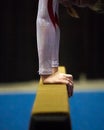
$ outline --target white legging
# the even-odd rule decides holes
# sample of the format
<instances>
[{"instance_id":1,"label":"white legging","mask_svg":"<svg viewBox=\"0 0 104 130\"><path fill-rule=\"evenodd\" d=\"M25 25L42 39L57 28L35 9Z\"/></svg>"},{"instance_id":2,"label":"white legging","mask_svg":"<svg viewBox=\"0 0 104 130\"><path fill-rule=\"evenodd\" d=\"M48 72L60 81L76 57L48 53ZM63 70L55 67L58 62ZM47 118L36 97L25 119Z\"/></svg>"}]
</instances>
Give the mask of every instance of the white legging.
<instances>
[{"instance_id":1,"label":"white legging","mask_svg":"<svg viewBox=\"0 0 104 130\"><path fill-rule=\"evenodd\" d=\"M38 7L38 11L36 23L37 29L37 42L39 65L39 74L42 75L47 75L52 73L52 67L58 67L59 65L59 48L60 32L58 20L58 10L59 0L39 0Z\"/></svg>"}]
</instances>

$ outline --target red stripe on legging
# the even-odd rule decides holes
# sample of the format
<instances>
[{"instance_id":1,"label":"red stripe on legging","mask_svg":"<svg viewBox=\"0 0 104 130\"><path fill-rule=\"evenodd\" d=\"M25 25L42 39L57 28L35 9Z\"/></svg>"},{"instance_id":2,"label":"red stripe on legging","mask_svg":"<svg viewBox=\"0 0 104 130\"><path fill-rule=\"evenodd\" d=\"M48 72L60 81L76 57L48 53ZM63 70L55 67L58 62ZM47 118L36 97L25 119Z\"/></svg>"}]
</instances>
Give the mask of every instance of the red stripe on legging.
<instances>
[{"instance_id":1,"label":"red stripe on legging","mask_svg":"<svg viewBox=\"0 0 104 130\"><path fill-rule=\"evenodd\" d=\"M56 28L56 24L55 26L56 21L53 11L53 0L48 0L48 6L47 4L48 8L48 11L49 15L54 27Z\"/></svg>"}]
</instances>

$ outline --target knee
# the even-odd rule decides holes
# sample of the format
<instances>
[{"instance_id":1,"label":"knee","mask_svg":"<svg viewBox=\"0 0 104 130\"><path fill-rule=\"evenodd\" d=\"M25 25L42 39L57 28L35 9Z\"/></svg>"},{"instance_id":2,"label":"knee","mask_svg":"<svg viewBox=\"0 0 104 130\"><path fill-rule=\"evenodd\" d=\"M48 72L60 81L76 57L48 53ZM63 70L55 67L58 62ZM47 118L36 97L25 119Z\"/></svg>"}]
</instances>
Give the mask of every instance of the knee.
<instances>
[{"instance_id":1,"label":"knee","mask_svg":"<svg viewBox=\"0 0 104 130\"><path fill-rule=\"evenodd\" d=\"M48 18L40 16L38 16L37 19L37 25L42 26L49 26L51 24L49 20L48 19Z\"/></svg>"},{"instance_id":2,"label":"knee","mask_svg":"<svg viewBox=\"0 0 104 130\"><path fill-rule=\"evenodd\" d=\"M48 20L46 18L42 17L37 17L37 24L41 24L44 25L48 23Z\"/></svg>"}]
</instances>

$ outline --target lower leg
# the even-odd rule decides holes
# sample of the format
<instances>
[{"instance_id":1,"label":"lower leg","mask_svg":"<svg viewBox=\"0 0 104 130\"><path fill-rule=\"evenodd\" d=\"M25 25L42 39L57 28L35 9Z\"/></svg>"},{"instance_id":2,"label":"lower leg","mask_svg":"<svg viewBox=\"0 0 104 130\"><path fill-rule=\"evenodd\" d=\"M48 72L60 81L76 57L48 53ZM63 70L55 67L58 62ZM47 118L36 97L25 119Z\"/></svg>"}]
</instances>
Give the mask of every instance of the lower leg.
<instances>
[{"instance_id":1,"label":"lower leg","mask_svg":"<svg viewBox=\"0 0 104 130\"><path fill-rule=\"evenodd\" d=\"M51 37L56 36L52 39L56 40L52 43L52 73L47 75L45 74L46 75L42 74L40 75L44 84L57 84L57 83L61 84L65 84L67 85L68 95L71 96L72 96L73 90L73 79L72 75L68 74L64 74L59 72L58 68L59 62L59 50L60 34L60 30L59 25L57 19L58 21L58 1L56 4L56 0L54 0L54 5L56 5L53 10L56 22L56 26L55 31L54 33L56 34Z\"/></svg>"}]
</instances>

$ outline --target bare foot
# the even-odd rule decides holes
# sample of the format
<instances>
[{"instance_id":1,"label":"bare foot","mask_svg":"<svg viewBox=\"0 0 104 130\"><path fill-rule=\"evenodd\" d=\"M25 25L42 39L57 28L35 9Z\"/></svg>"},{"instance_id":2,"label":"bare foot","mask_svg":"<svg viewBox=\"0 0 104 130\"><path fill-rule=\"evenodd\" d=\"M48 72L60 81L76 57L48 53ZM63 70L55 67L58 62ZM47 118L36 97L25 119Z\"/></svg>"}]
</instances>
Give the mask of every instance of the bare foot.
<instances>
[{"instance_id":1,"label":"bare foot","mask_svg":"<svg viewBox=\"0 0 104 130\"><path fill-rule=\"evenodd\" d=\"M41 77L44 84L66 84L67 85L68 95L69 97L73 95L73 76L69 74L59 73L60 72L56 72L51 75L42 75Z\"/></svg>"}]
</instances>

